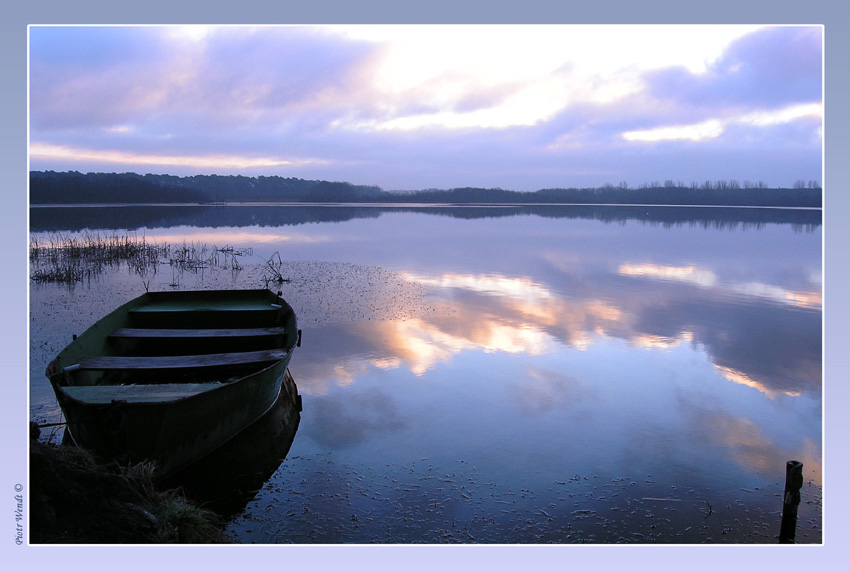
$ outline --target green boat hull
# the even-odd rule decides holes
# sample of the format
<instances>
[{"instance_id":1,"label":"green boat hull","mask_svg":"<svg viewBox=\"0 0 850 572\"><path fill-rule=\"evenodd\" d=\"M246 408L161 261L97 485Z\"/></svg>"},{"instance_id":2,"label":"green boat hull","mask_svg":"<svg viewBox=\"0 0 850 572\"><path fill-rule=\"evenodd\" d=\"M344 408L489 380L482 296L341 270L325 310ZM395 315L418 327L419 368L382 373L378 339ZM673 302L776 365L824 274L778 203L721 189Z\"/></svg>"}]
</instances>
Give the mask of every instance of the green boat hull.
<instances>
[{"instance_id":1,"label":"green boat hull","mask_svg":"<svg viewBox=\"0 0 850 572\"><path fill-rule=\"evenodd\" d=\"M300 411L300 398L287 368L300 337L294 312L282 298L265 290L168 292L144 294L105 316L65 348L48 366L47 373L66 421L69 439L99 456L124 463L153 462L155 478L163 478L203 458L260 418L274 405L279 396Z\"/></svg>"}]
</instances>

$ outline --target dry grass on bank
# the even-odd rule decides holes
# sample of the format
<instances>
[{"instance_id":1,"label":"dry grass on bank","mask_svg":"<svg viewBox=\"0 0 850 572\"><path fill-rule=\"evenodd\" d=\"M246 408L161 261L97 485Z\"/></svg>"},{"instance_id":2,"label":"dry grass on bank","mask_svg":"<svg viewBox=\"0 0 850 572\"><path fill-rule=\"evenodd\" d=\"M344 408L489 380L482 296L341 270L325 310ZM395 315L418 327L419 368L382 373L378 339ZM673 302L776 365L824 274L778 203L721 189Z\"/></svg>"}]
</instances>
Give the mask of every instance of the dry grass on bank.
<instances>
[{"instance_id":1,"label":"dry grass on bank","mask_svg":"<svg viewBox=\"0 0 850 572\"><path fill-rule=\"evenodd\" d=\"M30 542L36 544L48 543L71 544L170 544L177 543L200 544L229 542L221 530L216 515L194 505L176 490L158 492L152 480L152 466L147 463L125 468L115 464L99 465L88 452L73 446L60 446L42 443L33 439L30 443L31 480L30 511L31 517Z\"/></svg>"}]
</instances>

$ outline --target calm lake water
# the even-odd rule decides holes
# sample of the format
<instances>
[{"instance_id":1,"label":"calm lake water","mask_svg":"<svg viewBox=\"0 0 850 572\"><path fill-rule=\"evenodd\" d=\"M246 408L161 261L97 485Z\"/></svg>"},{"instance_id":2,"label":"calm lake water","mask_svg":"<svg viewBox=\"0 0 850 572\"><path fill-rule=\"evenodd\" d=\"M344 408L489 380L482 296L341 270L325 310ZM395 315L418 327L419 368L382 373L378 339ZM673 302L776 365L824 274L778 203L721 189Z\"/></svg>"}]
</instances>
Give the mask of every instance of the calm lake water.
<instances>
[{"instance_id":1,"label":"calm lake water","mask_svg":"<svg viewBox=\"0 0 850 572\"><path fill-rule=\"evenodd\" d=\"M797 543L822 542L822 232L820 211L646 207L506 207L232 206L32 208L30 229L37 240L88 233L127 233L157 241L251 248L242 263L259 265L276 253L304 278L283 285L284 295L298 310L304 341L289 366L304 401L301 422L288 453L273 428L246 436L235 452L253 452L255 463L229 461L220 466L238 465L244 472L228 479L209 469L215 483L197 483L197 493L228 517L227 532L239 543L776 543L787 460L804 463L804 482L797 529ZM38 315L31 318L31 415L48 421L56 415L55 401L43 376L44 361L62 347L44 331L45 321L87 324L140 291L140 280L124 270L75 287L32 285L32 307L74 317L64 321ZM94 291L108 294L101 307L84 306ZM373 310L347 313L338 305L362 305ZM159 271L164 289L174 277L167 268Z\"/></svg>"}]
</instances>

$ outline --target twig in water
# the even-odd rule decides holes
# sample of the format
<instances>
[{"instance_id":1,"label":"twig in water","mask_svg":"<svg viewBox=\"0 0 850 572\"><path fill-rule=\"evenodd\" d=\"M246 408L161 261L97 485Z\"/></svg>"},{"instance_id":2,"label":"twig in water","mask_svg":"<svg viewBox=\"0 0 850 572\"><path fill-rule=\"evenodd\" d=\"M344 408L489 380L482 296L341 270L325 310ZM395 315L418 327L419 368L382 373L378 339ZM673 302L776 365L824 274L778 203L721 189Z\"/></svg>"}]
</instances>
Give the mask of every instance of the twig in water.
<instances>
[{"instance_id":1,"label":"twig in water","mask_svg":"<svg viewBox=\"0 0 850 572\"><path fill-rule=\"evenodd\" d=\"M290 279L284 278L281 272L282 261L278 252L275 252L266 263L265 268L267 272L265 279L267 284L273 281L279 283L290 282Z\"/></svg>"}]
</instances>

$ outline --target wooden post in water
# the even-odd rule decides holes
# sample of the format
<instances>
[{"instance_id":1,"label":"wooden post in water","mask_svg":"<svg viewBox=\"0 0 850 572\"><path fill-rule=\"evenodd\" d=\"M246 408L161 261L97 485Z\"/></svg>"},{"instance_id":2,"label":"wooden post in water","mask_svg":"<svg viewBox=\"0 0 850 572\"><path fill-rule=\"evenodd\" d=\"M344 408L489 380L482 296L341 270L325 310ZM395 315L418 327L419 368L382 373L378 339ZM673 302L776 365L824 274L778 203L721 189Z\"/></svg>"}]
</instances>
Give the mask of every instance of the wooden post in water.
<instances>
[{"instance_id":1,"label":"wooden post in water","mask_svg":"<svg viewBox=\"0 0 850 572\"><path fill-rule=\"evenodd\" d=\"M779 543L794 543L795 539L797 519L797 511L801 498L800 492L803 482L803 477L802 473L803 463L793 460L786 463L786 478L781 525L779 539Z\"/></svg>"}]
</instances>

